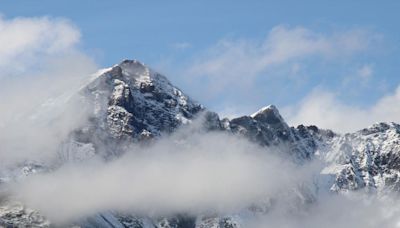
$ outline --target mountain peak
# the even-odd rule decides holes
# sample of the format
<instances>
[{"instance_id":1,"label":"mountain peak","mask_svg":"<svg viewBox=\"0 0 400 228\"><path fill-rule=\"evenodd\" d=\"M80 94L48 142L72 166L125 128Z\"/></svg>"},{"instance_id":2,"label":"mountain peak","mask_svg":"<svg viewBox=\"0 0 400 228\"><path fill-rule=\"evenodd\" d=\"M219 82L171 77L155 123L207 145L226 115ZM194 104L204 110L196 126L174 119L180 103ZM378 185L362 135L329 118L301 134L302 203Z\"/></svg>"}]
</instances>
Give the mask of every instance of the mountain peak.
<instances>
[{"instance_id":1,"label":"mountain peak","mask_svg":"<svg viewBox=\"0 0 400 228\"><path fill-rule=\"evenodd\" d=\"M153 135L159 135L163 132L171 132L180 125L187 122L203 109L201 105L194 101L175 86L164 76L153 70L138 60L129 60L125 59L120 63L99 72L98 75L87 87L88 96L96 108L96 118L102 123L102 118L106 117L106 124L104 130L116 138L126 137L131 138L136 138L144 132L149 132Z\"/></svg>"},{"instance_id":2,"label":"mountain peak","mask_svg":"<svg viewBox=\"0 0 400 228\"><path fill-rule=\"evenodd\" d=\"M121 63L118 65L125 64L135 64L145 66L145 64L136 59L123 59Z\"/></svg>"},{"instance_id":3,"label":"mountain peak","mask_svg":"<svg viewBox=\"0 0 400 228\"><path fill-rule=\"evenodd\" d=\"M260 109L256 112L251 115L252 118L260 121L265 122L269 124L275 124L284 122L284 121L278 110L275 105L269 105Z\"/></svg>"}]
</instances>

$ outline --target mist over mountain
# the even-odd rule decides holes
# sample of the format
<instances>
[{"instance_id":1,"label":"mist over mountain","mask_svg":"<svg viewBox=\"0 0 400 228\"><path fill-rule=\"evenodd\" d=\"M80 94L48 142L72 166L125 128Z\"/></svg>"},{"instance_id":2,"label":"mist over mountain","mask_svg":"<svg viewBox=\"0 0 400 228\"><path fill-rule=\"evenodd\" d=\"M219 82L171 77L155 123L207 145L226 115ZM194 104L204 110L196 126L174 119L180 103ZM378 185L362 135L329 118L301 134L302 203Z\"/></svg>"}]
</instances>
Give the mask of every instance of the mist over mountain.
<instances>
[{"instance_id":1,"label":"mist over mountain","mask_svg":"<svg viewBox=\"0 0 400 228\"><path fill-rule=\"evenodd\" d=\"M377 123L353 133L341 134L314 126L289 126L274 105L267 106L252 114L229 119L220 116L197 102L171 83L168 79L137 60L125 60L120 63L91 75L78 76L72 85L65 85L63 81L53 77L52 85L59 85L53 93L40 92L50 87L47 80L30 87L31 91L25 95L11 89L1 95L14 103L1 105L5 113L0 121L1 168L0 173L1 202L0 207L0 225L6 227L130 227L141 228L170 227L181 228L291 227L397 227L399 220L398 194L400 187L400 125L393 123ZM41 100L34 96L35 92L41 93Z\"/></svg>"}]
</instances>

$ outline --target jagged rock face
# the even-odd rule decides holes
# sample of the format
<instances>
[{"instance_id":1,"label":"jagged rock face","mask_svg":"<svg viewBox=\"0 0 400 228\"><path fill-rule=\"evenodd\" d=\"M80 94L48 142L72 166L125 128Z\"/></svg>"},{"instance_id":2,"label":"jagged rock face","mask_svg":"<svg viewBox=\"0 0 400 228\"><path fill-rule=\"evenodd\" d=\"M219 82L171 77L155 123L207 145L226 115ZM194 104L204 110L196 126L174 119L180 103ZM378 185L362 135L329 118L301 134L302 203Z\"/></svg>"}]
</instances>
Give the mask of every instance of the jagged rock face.
<instances>
[{"instance_id":1,"label":"jagged rock face","mask_svg":"<svg viewBox=\"0 0 400 228\"><path fill-rule=\"evenodd\" d=\"M68 142L67 145L79 143L89 143L93 144L95 154L101 154L106 158L121 154L124 150L124 143L149 139L173 132L179 125L188 123L200 112L205 110L200 104L192 100L180 90L172 85L165 77L158 73L153 71L140 62L133 60L126 60L121 63L103 72L95 77L93 81L86 86L82 91L83 96L87 99L87 103L93 106L93 113L88 124L85 128L79 129L75 132L72 142Z\"/></svg>"},{"instance_id":2,"label":"jagged rock face","mask_svg":"<svg viewBox=\"0 0 400 228\"><path fill-rule=\"evenodd\" d=\"M196 228L238 228L240 227L240 223L237 221L237 218L231 217L199 217L198 219Z\"/></svg>"},{"instance_id":3,"label":"jagged rock face","mask_svg":"<svg viewBox=\"0 0 400 228\"><path fill-rule=\"evenodd\" d=\"M117 138L125 136L136 136L144 132L149 132L154 135L159 135L163 132L171 132L179 125L186 122L194 117L197 113L203 109L201 105L193 101L170 83L165 77L153 71L138 61L125 60L120 64L115 66L109 71L104 73L88 86L88 92L95 96L102 94L108 94L108 105L103 107L108 109L106 110L107 127L113 137ZM104 109L103 112L98 114L105 114Z\"/></svg>"},{"instance_id":4,"label":"jagged rock face","mask_svg":"<svg viewBox=\"0 0 400 228\"><path fill-rule=\"evenodd\" d=\"M296 160L300 162L311 158L315 149L314 139L310 136L308 131L301 132L293 128L290 128L280 115L279 112L275 106L271 105L263 108L257 112L250 116L245 116L233 119L229 122L225 122L226 128L232 131L232 132L242 134L252 141L256 142L262 146L273 146L286 147L286 151Z\"/></svg>"},{"instance_id":5,"label":"jagged rock face","mask_svg":"<svg viewBox=\"0 0 400 228\"><path fill-rule=\"evenodd\" d=\"M331 190L338 191L343 191L364 189L368 192L376 192L381 195L387 192L399 192L400 188L400 125L393 123L379 123L354 133L337 136L325 141L325 148L321 146L321 156L328 164L326 171L337 175Z\"/></svg>"},{"instance_id":6,"label":"jagged rock face","mask_svg":"<svg viewBox=\"0 0 400 228\"><path fill-rule=\"evenodd\" d=\"M380 123L351 134L340 135L328 130L319 129L315 126L307 126L299 125L297 128L289 127L280 115L275 106L268 106L249 116L244 116L230 120L223 120L222 124L224 128L233 132L241 134L263 146L273 146L286 147L286 151L293 157L295 161L301 163L310 160L319 160L326 164L326 168L322 171L322 175L327 175L331 178L329 187L330 191L339 192L353 191L362 189L368 192L375 192L379 194L391 193L400 191L400 125L393 123Z\"/></svg>"},{"instance_id":7,"label":"jagged rock face","mask_svg":"<svg viewBox=\"0 0 400 228\"><path fill-rule=\"evenodd\" d=\"M38 212L31 209L27 208L23 205L19 203L13 202L2 202L2 204L0 207L0 227L28 227L25 225L29 224L29 227L48 227L50 223L45 217L41 216Z\"/></svg>"}]
</instances>

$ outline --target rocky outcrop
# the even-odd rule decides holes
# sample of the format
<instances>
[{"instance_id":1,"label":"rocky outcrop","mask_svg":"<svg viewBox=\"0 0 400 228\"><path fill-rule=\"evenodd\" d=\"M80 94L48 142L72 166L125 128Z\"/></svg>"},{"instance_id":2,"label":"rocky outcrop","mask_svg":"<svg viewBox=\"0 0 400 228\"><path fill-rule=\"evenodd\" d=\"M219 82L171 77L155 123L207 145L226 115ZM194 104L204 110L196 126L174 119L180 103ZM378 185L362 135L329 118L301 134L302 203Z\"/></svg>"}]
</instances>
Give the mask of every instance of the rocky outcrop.
<instances>
[{"instance_id":1,"label":"rocky outcrop","mask_svg":"<svg viewBox=\"0 0 400 228\"><path fill-rule=\"evenodd\" d=\"M271 105L261 109L257 112L249 116L244 116L230 120L225 123L226 129L245 136L250 140L255 142L263 146L275 146L280 148L298 162L301 163L307 160L311 159L316 148L314 141L309 132L295 129L288 126L281 116L278 110L275 106Z\"/></svg>"}]
</instances>

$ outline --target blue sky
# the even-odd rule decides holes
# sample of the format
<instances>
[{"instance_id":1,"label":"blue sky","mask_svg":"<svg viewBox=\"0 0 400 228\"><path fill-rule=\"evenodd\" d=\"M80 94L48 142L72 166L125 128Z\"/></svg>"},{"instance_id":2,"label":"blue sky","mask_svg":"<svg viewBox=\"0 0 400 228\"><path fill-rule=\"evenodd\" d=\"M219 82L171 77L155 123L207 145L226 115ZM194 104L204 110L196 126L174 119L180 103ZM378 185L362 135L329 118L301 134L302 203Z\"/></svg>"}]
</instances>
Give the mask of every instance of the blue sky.
<instances>
[{"instance_id":1,"label":"blue sky","mask_svg":"<svg viewBox=\"0 0 400 228\"><path fill-rule=\"evenodd\" d=\"M0 11L5 21L18 17L33 17L66 18L80 31L81 37L77 48L93 59L101 67L107 67L127 58L140 60L169 77L178 86L211 109L228 116L252 113L264 105L276 104L293 124L300 122L320 124L327 127L334 127L347 116L338 117L342 112L367 113L373 111L386 97L396 97L396 90L400 83L400 25L400 1L387 1L379 3L375 1L187 1L75 1L53 1L49 0L27 1L14 0L0 2ZM340 108L329 123L324 123L324 113L308 114L306 110L333 110ZM380 115L369 121L390 121L394 115ZM332 104L322 108L322 104ZM313 98L327 99L317 101Z\"/></svg>"}]
</instances>

